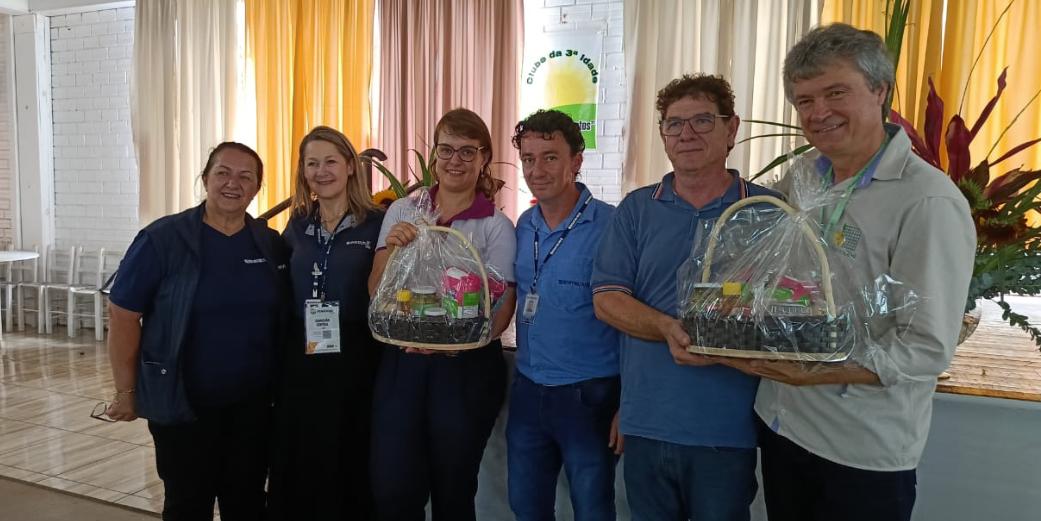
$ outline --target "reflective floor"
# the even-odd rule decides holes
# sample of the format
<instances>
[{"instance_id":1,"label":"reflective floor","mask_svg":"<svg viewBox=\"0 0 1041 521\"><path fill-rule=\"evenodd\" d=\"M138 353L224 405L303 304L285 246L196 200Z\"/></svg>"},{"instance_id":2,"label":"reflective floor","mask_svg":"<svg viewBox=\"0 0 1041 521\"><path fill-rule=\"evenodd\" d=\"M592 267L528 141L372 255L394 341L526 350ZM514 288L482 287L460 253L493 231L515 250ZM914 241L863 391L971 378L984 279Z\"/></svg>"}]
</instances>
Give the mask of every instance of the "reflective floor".
<instances>
[{"instance_id":1,"label":"reflective floor","mask_svg":"<svg viewBox=\"0 0 1041 521\"><path fill-rule=\"evenodd\" d=\"M72 340L62 335L4 332L0 356L0 475L153 512L161 511L163 499L162 484L156 473L152 440L144 421L107 423L91 418L90 414L96 403L110 398L113 387L105 345L94 341L89 330L80 337Z\"/></svg>"}]
</instances>

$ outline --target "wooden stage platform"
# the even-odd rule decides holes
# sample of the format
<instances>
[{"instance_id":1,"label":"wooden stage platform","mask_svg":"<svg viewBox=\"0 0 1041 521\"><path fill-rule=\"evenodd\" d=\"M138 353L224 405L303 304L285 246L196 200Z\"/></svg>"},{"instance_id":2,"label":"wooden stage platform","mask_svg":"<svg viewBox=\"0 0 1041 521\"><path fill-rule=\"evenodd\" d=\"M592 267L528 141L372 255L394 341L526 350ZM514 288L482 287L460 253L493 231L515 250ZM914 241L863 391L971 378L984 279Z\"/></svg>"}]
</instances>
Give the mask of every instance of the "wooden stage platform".
<instances>
[{"instance_id":1,"label":"wooden stage platform","mask_svg":"<svg viewBox=\"0 0 1041 521\"><path fill-rule=\"evenodd\" d=\"M1001 320L1001 308L993 303L984 301L980 324L976 332L959 347L948 371L951 375L950 380L941 380L938 384L937 391L946 393L1041 402L1041 353L1027 334ZM1013 311L1028 316L1035 326L1041 326L1041 297L1009 297L1005 300L1011 304Z\"/></svg>"}]
</instances>

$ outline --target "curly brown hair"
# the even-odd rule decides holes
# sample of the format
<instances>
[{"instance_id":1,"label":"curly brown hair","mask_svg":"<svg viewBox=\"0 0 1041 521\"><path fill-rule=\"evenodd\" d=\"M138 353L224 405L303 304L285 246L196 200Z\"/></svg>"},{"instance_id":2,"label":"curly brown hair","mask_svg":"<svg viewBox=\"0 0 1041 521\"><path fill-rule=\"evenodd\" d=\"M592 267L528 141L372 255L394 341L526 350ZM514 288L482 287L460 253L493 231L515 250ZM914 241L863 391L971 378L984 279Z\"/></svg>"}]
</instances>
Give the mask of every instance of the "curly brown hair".
<instances>
[{"instance_id":1,"label":"curly brown hair","mask_svg":"<svg viewBox=\"0 0 1041 521\"><path fill-rule=\"evenodd\" d=\"M734 105L734 95L730 85L722 76L699 73L694 75L686 74L671 81L657 93L656 108L660 115L660 119L664 119L667 109L675 102L686 97L696 98L701 97L717 104L720 114L726 116L735 116Z\"/></svg>"}]
</instances>

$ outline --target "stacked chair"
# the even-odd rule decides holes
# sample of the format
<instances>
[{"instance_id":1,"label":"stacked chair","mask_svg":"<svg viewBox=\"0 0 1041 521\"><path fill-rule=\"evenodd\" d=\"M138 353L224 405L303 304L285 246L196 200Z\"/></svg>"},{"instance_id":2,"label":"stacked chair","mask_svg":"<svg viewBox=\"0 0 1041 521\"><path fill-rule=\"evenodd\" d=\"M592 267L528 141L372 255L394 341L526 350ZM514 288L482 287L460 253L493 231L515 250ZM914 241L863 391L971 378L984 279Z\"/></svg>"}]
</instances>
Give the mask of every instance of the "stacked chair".
<instances>
[{"instance_id":1,"label":"stacked chair","mask_svg":"<svg viewBox=\"0 0 1041 521\"><path fill-rule=\"evenodd\" d=\"M7 330L11 331L14 324L12 318L17 313L18 330L24 331L28 315L33 318L38 333L52 333L54 324L64 318L68 336L75 337L82 320L90 320L93 324L96 340L104 341L105 321L105 296L101 290L103 284L117 269L122 256L121 251L78 247L59 248L48 245L44 258L18 262L0 266L0 294L6 306L4 319Z\"/></svg>"}]
</instances>

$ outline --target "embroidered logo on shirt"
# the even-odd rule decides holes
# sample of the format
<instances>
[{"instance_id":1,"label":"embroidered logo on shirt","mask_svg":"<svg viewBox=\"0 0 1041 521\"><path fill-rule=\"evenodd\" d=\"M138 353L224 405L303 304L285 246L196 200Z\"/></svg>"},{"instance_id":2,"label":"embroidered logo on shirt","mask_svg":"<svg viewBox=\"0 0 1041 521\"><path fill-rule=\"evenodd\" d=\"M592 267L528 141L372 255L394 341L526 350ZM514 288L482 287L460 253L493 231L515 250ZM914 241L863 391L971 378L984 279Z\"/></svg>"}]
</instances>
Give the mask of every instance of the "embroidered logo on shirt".
<instances>
[{"instance_id":1,"label":"embroidered logo on shirt","mask_svg":"<svg viewBox=\"0 0 1041 521\"><path fill-rule=\"evenodd\" d=\"M245 259L243 260L245 264L257 264L266 263L268 259L264 258L259 258L255 259Z\"/></svg>"},{"instance_id":2,"label":"embroidered logo on shirt","mask_svg":"<svg viewBox=\"0 0 1041 521\"><path fill-rule=\"evenodd\" d=\"M344 244L347 246L362 246L370 250L372 249L371 241L353 240L355 241L346 241Z\"/></svg>"},{"instance_id":3,"label":"embroidered logo on shirt","mask_svg":"<svg viewBox=\"0 0 1041 521\"><path fill-rule=\"evenodd\" d=\"M591 284L588 282L576 281L563 279L558 279L558 284L588 288Z\"/></svg>"}]
</instances>

